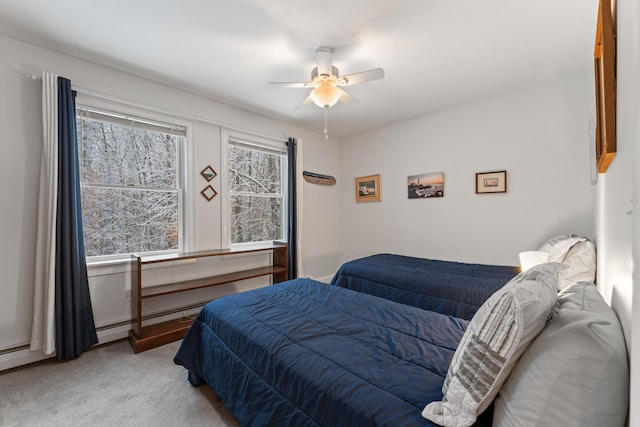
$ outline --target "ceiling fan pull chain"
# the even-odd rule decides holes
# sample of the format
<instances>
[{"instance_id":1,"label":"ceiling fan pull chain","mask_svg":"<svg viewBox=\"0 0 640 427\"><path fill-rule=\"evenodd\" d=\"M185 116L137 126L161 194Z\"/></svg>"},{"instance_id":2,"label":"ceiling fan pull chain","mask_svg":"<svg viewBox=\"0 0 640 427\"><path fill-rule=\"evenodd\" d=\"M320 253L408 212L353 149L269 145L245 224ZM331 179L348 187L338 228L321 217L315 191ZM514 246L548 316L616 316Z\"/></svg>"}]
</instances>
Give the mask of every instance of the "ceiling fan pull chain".
<instances>
[{"instance_id":1,"label":"ceiling fan pull chain","mask_svg":"<svg viewBox=\"0 0 640 427\"><path fill-rule=\"evenodd\" d=\"M324 131L325 139L329 140L328 139L328 125L327 127L328 119L328 111L329 107L325 105L324 110L325 115L324 113L325 118L324 123Z\"/></svg>"}]
</instances>

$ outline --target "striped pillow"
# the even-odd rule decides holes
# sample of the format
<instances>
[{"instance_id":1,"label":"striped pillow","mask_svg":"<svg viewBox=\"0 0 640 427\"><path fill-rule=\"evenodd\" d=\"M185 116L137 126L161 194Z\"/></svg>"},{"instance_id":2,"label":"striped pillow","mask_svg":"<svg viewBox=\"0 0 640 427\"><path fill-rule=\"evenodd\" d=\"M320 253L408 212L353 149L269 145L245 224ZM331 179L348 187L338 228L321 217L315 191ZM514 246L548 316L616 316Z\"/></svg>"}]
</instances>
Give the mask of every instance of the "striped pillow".
<instances>
[{"instance_id":1,"label":"striped pillow","mask_svg":"<svg viewBox=\"0 0 640 427\"><path fill-rule=\"evenodd\" d=\"M479 415L491 404L521 354L544 327L547 320L551 315L557 299L557 273L563 270L567 267L557 263L545 263L519 274L506 285L491 296L481 307L471 321L452 359L443 387L443 401L429 403L422 412L423 417L441 425L449 427L462 427L471 426Z\"/></svg>"}]
</instances>

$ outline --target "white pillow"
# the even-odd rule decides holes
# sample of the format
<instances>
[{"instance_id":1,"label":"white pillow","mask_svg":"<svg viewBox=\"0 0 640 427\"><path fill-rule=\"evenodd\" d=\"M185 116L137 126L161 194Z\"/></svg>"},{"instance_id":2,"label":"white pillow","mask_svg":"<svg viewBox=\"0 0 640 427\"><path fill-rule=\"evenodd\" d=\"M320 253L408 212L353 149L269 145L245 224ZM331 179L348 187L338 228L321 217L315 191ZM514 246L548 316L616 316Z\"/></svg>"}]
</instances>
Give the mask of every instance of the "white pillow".
<instances>
[{"instance_id":1,"label":"white pillow","mask_svg":"<svg viewBox=\"0 0 640 427\"><path fill-rule=\"evenodd\" d=\"M592 427L624 426L628 406L629 372L625 342L620 324L614 311L608 306L592 283L574 283L559 293L557 313L524 353L514 368L495 401L493 421L493 427L537 426Z\"/></svg>"},{"instance_id":2,"label":"white pillow","mask_svg":"<svg viewBox=\"0 0 640 427\"><path fill-rule=\"evenodd\" d=\"M596 268L596 253L595 246L588 239L577 243L573 245L562 262L569 267L558 274L558 287L561 290L574 283L583 281L592 283L595 282Z\"/></svg>"},{"instance_id":3,"label":"white pillow","mask_svg":"<svg viewBox=\"0 0 640 427\"><path fill-rule=\"evenodd\" d=\"M577 243L587 240L586 238L575 235L559 235L548 240L538 249L549 254L548 262L556 262L563 263L564 260L570 249Z\"/></svg>"},{"instance_id":4,"label":"white pillow","mask_svg":"<svg viewBox=\"0 0 640 427\"><path fill-rule=\"evenodd\" d=\"M575 235L560 235L548 240L539 250L549 254L549 262L557 262L565 264L569 267L558 275L558 289L561 290L574 283L582 281L589 282L595 282L596 266L596 252L594 244L586 238Z\"/></svg>"},{"instance_id":5,"label":"white pillow","mask_svg":"<svg viewBox=\"0 0 640 427\"><path fill-rule=\"evenodd\" d=\"M480 308L472 319L451 361L443 387L443 400L429 403L421 413L424 418L446 427L462 427L471 426L479 415L490 405L518 359L530 343L543 328L556 303L557 291L557 273L567 267L557 263L545 263L521 273L492 295Z\"/></svg>"}]
</instances>

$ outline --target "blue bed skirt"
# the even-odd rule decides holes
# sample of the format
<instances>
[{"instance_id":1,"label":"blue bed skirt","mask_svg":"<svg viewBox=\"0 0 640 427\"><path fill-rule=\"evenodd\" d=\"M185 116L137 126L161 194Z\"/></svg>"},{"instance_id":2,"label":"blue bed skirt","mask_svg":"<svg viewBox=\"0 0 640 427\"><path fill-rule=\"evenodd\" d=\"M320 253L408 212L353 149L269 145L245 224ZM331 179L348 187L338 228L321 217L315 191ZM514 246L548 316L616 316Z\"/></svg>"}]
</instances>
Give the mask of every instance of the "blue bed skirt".
<instances>
[{"instance_id":1,"label":"blue bed skirt","mask_svg":"<svg viewBox=\"0 0 640 427\"><path fill-rule=\"evenodd\" d=\"M188 369L192 384L208 383L242 426L435 426L420 415L425 404L442 398L441 388L451 359L468 323L464 320L307 279L298 279L214 300L203 308L185 337L174 361ZM490 425L490 419L479 425Z\"/></svg>"},{"instance_id":2,"label":"blue bed skirt","mask_svg":"<svg viewBox=\"0 0 640 427\"><path fill-rule=\"evenodd\" d=\"M520 272L520 267L473 264L418 258L389 254L378 254L348 262L342 265L332 281L333 285L374 295L393 301L465 319L470 320L482 304L494 293Z\"/></svg>"}]
</instances>

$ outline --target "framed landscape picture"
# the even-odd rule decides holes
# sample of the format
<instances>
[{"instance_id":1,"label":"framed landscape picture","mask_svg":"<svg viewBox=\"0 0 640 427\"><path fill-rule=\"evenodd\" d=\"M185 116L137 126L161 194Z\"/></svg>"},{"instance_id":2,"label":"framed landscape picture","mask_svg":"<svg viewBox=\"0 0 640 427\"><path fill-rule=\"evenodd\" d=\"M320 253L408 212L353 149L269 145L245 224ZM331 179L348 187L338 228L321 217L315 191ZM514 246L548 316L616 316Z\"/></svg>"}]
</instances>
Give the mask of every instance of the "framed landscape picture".
<instances>
[{"instance_id":1,"label":"framed landscape picture","mask_svg":"<svg viewBox=\"0 0 640 427\"><path fill-rule=\"evenodd\" d=\"M380 176L379 174L373 175L355 178L355 197L357 203L366 202L377 202L381 201L381 191Z\"/></svg>"},{"instance_id":2,"label":"framed landscape picture","mask_svg":"<svg viewBox=\"0 0 640 427\"><path fill-rule=\"evenodd\" d=\"M408 176L407 180L408 196L409 199L442 197L444 196L444 172L433 172L431 173L425 173L417 175Z\"/></svg>"},{"instance_id":3,"label":"framed landscape picture","mask_svg":"<svg viewBox=\"0 0 640 427\"><path fill-rule=\"evenodd\" d=\"M496 171L494 172L488 172L476 173L476 194L493 193L505 193L507 190L507 171Z\"/></svg>"}]
</instances>

